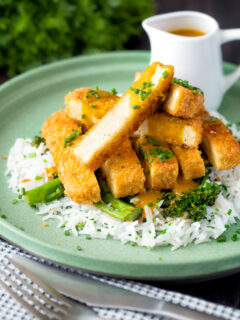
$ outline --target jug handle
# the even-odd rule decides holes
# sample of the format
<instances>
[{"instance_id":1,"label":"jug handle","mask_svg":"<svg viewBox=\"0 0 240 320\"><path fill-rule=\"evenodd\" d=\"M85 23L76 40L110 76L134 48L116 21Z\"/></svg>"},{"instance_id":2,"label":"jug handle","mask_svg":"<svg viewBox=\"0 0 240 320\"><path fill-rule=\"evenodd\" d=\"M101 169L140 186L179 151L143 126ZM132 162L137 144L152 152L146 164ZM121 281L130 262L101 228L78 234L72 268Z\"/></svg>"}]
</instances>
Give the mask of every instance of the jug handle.
<instances>
[{"instance_id":1,"label":"jug handle","mask_svg":"<svg viewBox=\"0 0 240 320\"><path fill-rule=\"evenodd\" d=\"M221 36L220 40L221 44L225 44L224 43L236 40L240 40L240 28L235 28L237 29L231 29L221 30ZM223 89L225 93L239 78L240 76L240 64L237 69L233 72L229 74L224 76L224 84Z\"/></svg>"}]
</instances>

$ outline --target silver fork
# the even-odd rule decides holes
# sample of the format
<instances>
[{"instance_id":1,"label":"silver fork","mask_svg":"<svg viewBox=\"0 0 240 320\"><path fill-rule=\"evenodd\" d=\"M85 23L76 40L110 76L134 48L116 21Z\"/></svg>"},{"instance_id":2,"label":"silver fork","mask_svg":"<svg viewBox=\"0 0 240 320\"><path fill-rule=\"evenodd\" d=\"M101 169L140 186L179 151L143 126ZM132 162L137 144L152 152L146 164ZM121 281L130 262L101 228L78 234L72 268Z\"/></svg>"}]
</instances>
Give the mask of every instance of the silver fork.
<instances>
[{"instance_id":1,"label":"silver fork","mask_svg":"<svg viewBox=\"0 0 240 320\"><path fill-rule=\"evenodd\" d=\"M101 320L92 310L70 300L66 298L54 289L49 286L26 269L13 261L10 257L7 261L5 257L5 261L1 261L1 269L4 280L0 279L0 284L22 305L35 316L42 320L56 319L57 320ZM23 278L24 275L27 276L28 280ZM43 293L44 291L48 294L47 295Z\"/></svg>"}]
</instances>

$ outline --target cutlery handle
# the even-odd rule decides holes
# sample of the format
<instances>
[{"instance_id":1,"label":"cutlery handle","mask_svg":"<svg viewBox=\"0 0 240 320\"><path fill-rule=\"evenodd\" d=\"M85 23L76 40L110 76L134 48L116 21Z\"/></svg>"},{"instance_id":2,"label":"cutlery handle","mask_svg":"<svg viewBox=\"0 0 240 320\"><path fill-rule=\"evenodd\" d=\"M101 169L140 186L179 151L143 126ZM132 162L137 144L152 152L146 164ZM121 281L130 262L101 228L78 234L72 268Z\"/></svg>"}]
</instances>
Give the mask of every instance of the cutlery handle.
<instances>
[{"instance_id":1,"label":"cutlery handle","mask_svg":"<svg viewBox=\"0 0 240 320\"><path fill-rule=\"evenodd\" d=\"M169 317L175 320L218 320L221 318L195 310L190 309L186 307L182 307L182 306L166 302L164 303L163 303L159 310L152 310L152 313L163 316Z\"/></svg>"}]
</instances>

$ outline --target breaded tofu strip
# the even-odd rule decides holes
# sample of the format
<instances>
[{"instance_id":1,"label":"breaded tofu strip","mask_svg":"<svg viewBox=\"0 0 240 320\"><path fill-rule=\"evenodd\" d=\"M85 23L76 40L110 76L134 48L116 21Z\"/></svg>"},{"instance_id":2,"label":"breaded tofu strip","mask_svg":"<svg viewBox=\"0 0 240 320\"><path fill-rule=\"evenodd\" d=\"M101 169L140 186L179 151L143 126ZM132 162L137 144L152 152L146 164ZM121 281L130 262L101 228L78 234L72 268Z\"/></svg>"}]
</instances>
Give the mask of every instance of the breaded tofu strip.
<instances>
[{"instance_id":1,"label":"breaded tofu strip","mask_svg":"<svg viewBox=\"0 0 240 320\"><path fill-rule=\"evenodd\" d=\"M190 149L184 148L177 146L172 146L172 149L176 156L184 179L188 180L198 178L205 176L205 168L204 161L201 156L201 151L197 148L192 148Z\"/></svg>"},{"instance_id":2,"label":"breaded tofu strip","mask_svg":"<svg viewBox=\"0 0 240 320\"><path fill-rule=\"evenodd\" d=\"M164 111L168 113L173 116L180 117L188 119L189 118L193 118L199 115L204 107L204 96L200 93L194 94L194 91L177 84L172 84L168 95L162 107Z\"/></svg>"},{"instance_id":3,"label":"breaded tofu strip","mask_svg":"<svg viewBox=\"0 0 240 320\"><path fill-rule=\"evenodd\" d=\"M193 119L183 119L172 116L164 112L156 113L145 120L139 128L135 133L135 136L139 136L146 135L152 136L161 141L168 143L172 145L185 146L190 148L194 148L198 146L202 140L202 120L197 118Z\"/></svg>"},{"instance_id":4,"label":"breaded tofu strip","mask_svg":"<svg viewBox=\"0 0 240 320\"><path fill-rule=\"evenodd\" d=\"M88 88L80 88L68 93L65 97L65 102L67 115L71 118L76 120L81 121L81 123L85 125L86 129L88 130L100 119L107 113L120 98L116 95L110 92L97 89L93 90Z\"/></svg>"},{"instance_id":5,"label":"breaded tofu strip","mask_svg":"<svg viewBox=\"0 0 240 320\"><path fill-rule=\"evenodd\" d=\"M80 160L75 157L73 150L77 141L81 135L77 135L76 139L72 140L72 146L68 146L64 147L64 139L70 136L75 131L81 132L81 128L75 120L68 118L64 109L62 109L46 119L46 120L42 127L42 136L46 139L46 143L52 155L57 168L59 177L64 186L66 194L75 202L80 204L85 203L99 202L101 198L100 195L100 189L96 178L94 172L86 167Z\"/></svg>"},{"instance_id":6,"label":"breaded tofu strip","mask_svg":"<svg viewBox=\"0 0 240 320\"><path fill-rule=\"evenodd\" d=\"M223 123L222 121L216 118L212 117L205 117L203 120L203 124L204 134L202 146L211 164L218 170L227 170L232 168L240 163L240 147L238 142L233 136L227 127Z\"/></svg>"},{"instance_id":7,"label":"breaded tofu strip","mask_svg":"<svg viewBox=\"0 0 240 320\"><path fill-rule=\"evenodd\" d=\"M146 68L146 69L138 80L134 82L132 88L128 89L115 105L96 125L85 134L75 149L75 154L90 168L94 170L100 167L104 162L122 142L126 140L138 127L143 121L146 118L155 111L161 101L165 98L173 77L173 67L163 65L160 63L156 62Z\"/></svg>"},{"instance_id":8,"label":"breaded tofu strip","mask_svg":"<svg viewBox=\"0 0 240 320\"><path fill-rule=\"evenodd\" d=\"M189 118L193 118L199 115L205 109L204 104L204 97L200 92L196 93L192 90L182 86L178 84L172 84L169 92L167 96L166 100L162 106L162 109L168 113L173 116L180 117L188 119ZM138 80L141 75L141 72L136 72L135 74L134 81Z\"/></svg>"},{"instance_id":9,"label":"breaded tofu strip","mask_svg":"<svg viewBox=\"0 0 240 320\"><path fill-rule=\"evenodd\" d=\"M142 137L136 140L136 147L139 153L140 158L143 166L146 177L147 187L154 190L172 189L176 182L179 171L178 167L178 163L176 158L174 154L166 144L161 144L157 139L149 138Z\"/></svg>"},{"instance_id":10,"label":"breaded tofu strip","mask_svg":"<svg viewBox=\"0 0 240 320\"><path fill-rule=\"evenodd\" d=\"M102 166L101 169L103 173L106 177L107 183L109 187L112 194L117 198L131 196L144 191L145 176L144 175L143 169L137 156L130 142L128 138L118 150L118 152L113 154Z\"/></svg>"},{"instance_id":11,"label":"breaded tofu strip","mask_svg":"<svg viewBox=\"0 0 240 320\"><path fill-rule=\"evenodd\" d=\"M144 189L145 177L142 168L135 152L128 138L122 145L101 167L102 171L105 176L109 187L113 195L117 198L131 196L143 191ZM87 130L102 118L119 98L119 97L109 92L100 90L93 90L82 88L84 89L78 89L66 95L65 100L67 113L71 115L71 117L75 118L85 124ZM85 115L82 120L81 111ZM90 107L94 103L94 108Z\"/></svg>"}]
</instances>

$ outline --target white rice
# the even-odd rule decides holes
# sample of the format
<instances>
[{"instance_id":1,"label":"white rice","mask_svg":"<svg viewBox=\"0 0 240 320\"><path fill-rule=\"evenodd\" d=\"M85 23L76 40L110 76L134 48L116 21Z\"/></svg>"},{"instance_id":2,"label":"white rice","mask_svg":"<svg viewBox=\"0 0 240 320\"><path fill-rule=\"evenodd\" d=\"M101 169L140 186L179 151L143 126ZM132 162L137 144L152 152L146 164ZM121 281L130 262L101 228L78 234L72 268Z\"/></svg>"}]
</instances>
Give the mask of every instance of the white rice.
<instances>
[{"instance_id":1,"label":"white rice","mask_svg":"<svg viewBox=\"0 0 240 320\"><path fill-rule=\"evenodd\" d=\"M225 231L227 226L235 223L236 218L240 218L240 164L233 169L225 171L218 171L212 168L210 178L220 177L222 183L227 186L228 190L219 195L213 207L207 207L207 218L194 223L191 219L179 218L174 219L170 218L164 219L161 215L161 200L157 208L153 210L146 206L146 223L139 223L138 221L130 222L124 222L110 216L101 211L92 205L78 205L66 196L58 200L45 204L38 204L36 214L43 216L43 220L54 219L58 219L58 228L62 227L64 231L69 230L76 236L80 234L88 235L95 238L101 238L105 239L110 236L115 239L119 240L123 243L129 242L133 245L151 247L170 244L173 250L181 246L185 246L192 242L196 244L209 241L217 238ZM9 187L16 193L20 192L21 188L29 190L39 186L48 181L48 177L46 172L46 168L51 168L54 164L51 154L42 142L38 148L31 146L31 139L18 138L9 153L7 165L7 170ZM240 139L240 132L234 124L231 128L233 135ZM213 113L225 122L227 121L218 114ZM35 180L35 176L42 176L41 180ZM24 182L25 178L30 181ZM233 211L228 215L230 209Z\"/></svg>"}]
</instances>

